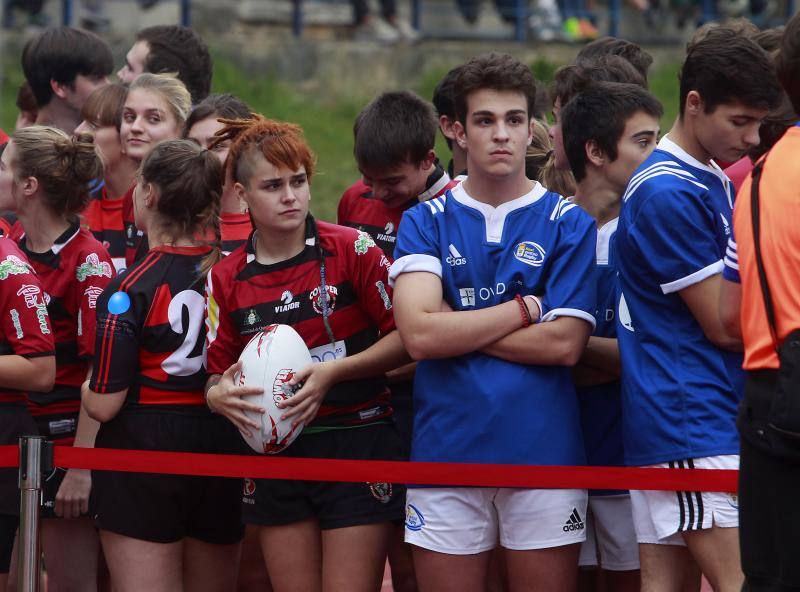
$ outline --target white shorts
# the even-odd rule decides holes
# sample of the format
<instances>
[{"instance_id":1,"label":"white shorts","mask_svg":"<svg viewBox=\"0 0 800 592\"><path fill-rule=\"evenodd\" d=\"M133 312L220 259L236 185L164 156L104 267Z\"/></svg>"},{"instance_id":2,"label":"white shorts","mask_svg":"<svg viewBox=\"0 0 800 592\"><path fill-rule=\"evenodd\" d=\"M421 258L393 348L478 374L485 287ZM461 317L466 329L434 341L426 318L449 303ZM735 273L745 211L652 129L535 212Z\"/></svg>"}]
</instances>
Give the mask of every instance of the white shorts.
<instances>
[{"instance_id":1,"label":"white shorts","mask_svg":"<svg viewBox=\"0 0 800 592\"><path fill-rule=\"evenodd\" d=\"M734 493L667 491L653 491L637 490L630 491L637 539L638 543L678 545L685 545L681 532L708 529L714 525L725 528L738 527L738 499ZM739 455L722 455L718 456L663 463L651 466L658 468L739 469Z\"/></svg>"},{"instance_id":2,"label":"white shorts","mask_svg":"<svg viewBox=\"0 0 800 592\"><path fill-rule=\"evenodd\" d=\"M586 540L581 547L579 562L580 567L600 566L603 570L616 571L639 570L639 551L634 527L630 496L624 495L590 496L586 524Z\"/></svg>"},{"instance_id":3,"label":"white shorts","mask_svg":"<svg viewBox=\"0 0 800 592\"><path fill-rule=\"evenodd\" d=\"M405 542L438 552L457 555L476 554L496 548L499 538L500 546L513 550L527 550L549 548L578 543L585 541L585 516L587 501L587 490L553 490L490 488L411 488L407 490Z\"/></svg>"}]
</instances>

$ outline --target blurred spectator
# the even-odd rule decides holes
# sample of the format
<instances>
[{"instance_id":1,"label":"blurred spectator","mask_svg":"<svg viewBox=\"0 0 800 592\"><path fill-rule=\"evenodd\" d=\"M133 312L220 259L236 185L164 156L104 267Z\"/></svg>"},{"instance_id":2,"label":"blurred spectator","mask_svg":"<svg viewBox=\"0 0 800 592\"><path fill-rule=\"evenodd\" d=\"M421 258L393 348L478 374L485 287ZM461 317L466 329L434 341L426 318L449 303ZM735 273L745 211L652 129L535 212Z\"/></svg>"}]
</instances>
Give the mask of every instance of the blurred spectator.
<instances>
[{"instance_id":1,"label":"blurred spectator","mask_svg":"<svg viewBox=\"0 0 800 592\"><path fill-rule=\"evenodd\" d=\"M17 27L19 25L15 20L14 10L18 9L27 14L27 25L36 28L43 28L47 26L49 22L48 16L43 12L45 0L3 0L3 7L2 24L3 28L10 29Z\"/></svg>"},{"instance_id":2,"label":"blurred spectator","mask_svg":"<svg viewBox=\"0 0 800 592\"><path fill-rule=\"evenodd\" d=\"M126 55L125 64L116 74L122 82L129 84L142 73L177 73L178 79L182 81L190 92L193 104L197 104L209 95L213 71L213 62L206 44L200 36L190 28L177 25L157 25L140 30L136 36L136 41Z\"/></svg>"},{"instance_id":3,"label":"blurred spectator","mask_svg":"<svg viewBox=\"0 0 800 592\"><path fill-rule=\"evenodd\" d=\"M26 80L19 88L16 99L16 105L19 111L15 125L15 130L35 124L38 114L38 106L34 95L29 84Z\"/></svg>"},{"instance_id":4,"label":"blurred spectator","mask_svg":"<svg viewBox=\"0 0 800 592\"><path fill-rule=\"evenodd\" d=\"M89 32L69 27L50 28L29 41L24 47L22 57L22 68L39 107L36 124L51 125L71 134L80 122L80 112L88 96L98 87L106 84L113 69L113 59L109 45L97 36Z\"/></svg>"},{"instance_id":5,"label":"blurred spectator","mask_svg":"<svg viewBox=\"0 0 800 592\"><path fill-rule=\"evenodd\" d=\"M398 18L395 0L380 0L381 10L381 18L376 18L370 12L368 0L351 0L353 10L355 29L355 40L372 40L389 44L405 41L413 42L419 40L420 34L403 20Z\"/></svg>"}]
</instances>

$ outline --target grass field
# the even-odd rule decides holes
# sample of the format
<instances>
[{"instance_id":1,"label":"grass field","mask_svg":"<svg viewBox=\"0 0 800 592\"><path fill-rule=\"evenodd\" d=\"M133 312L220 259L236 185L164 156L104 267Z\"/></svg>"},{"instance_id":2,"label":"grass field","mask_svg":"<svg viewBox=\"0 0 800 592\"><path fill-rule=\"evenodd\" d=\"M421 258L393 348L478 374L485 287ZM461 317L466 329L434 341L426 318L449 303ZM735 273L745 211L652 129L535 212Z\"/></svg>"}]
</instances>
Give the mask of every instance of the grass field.
<instances>
[{"instance_id":1,"label":"grass field","mask_svg":"<svg viewBox=\"0 0 800 592\"><path fill-rule=\"evenodd\" d=\"M358 172L352 157L352 123L359 110L371 97L365 97L360 101L349 98L303 93L272 79L253 77L232 62L221 59L215 59L214 90L232 92L247 102L254 110L272 118L296 122L302 126L318 158L318 171L314 181L312 211L321 219L334 220L338 200L344 189L357 179ZM662 131L666 131L675 117L678 91L677 76L678 64L667 64L653 70L650 77L651 89L664 103L665 115L662 121ZM4 78L0 87L0 127L11 132L16 117L15 96L23 77L17 62L8 60L4 69ZM446 70L426 74L414 90L429 100L434 87ZM545 83L549 82L558 64L538 60L532 67L537 79ZM445 163L449 158L445 143L439 138L437 150Z\"/></svg>"}]
</instances>

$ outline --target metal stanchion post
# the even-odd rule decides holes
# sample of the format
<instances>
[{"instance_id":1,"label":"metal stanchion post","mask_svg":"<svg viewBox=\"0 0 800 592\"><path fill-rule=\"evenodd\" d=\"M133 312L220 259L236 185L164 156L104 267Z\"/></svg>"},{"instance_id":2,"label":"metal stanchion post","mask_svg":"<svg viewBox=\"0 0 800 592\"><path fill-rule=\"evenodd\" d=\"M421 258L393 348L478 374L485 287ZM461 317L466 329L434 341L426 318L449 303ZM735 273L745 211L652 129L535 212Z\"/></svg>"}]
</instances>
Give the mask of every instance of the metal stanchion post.
<instances>
[{"instance_id":1,"label":"metal stanchion post","mask_svg":"<svg viewBox=\"0 0 800 592\"><path fill-rule=\"evenodd\" d=\"M39 436L28 436L20 438L19 477L18 482L21 496L20 511L20 521L18 539L18 592L38 592L40 588L40 540L39 535L42 477L43 472L52 470L52 445L46 442L44 438Z\"/></svg>"}]
</instances>

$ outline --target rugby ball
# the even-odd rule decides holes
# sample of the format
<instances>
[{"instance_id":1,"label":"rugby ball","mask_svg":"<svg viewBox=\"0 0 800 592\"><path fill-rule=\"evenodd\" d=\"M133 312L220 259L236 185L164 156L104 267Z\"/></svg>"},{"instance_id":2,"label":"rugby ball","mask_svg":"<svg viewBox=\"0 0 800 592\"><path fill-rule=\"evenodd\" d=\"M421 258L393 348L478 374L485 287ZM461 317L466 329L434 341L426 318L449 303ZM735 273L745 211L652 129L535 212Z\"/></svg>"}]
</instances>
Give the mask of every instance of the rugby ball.
<instances>
[{"instance_id":1,"label":"rugby ball","mask_svg":"<svg viewBox=\"0 0 800 592\"><path fill-rule=\"evenodd\" d=\"M296 418L281 421L281 417L289 408L279 408L275 404L291 398L299 387L292 388L288 384L298 370L313 363L308 349L301 337L293 328L287 325L275 324L268 327L254 336L245 347L239 358L242 363L242 368L234 377L234 382L239 386L263 387L263 394L247 396L246 400L253 402L265 409L265 413L261 415L251 412L246 412L248 417L261 425L261 430L251 430L251 436L242 435L246 441L256 452L274 454L282 451L294 441L304 427L302 423L292 429L292 421Z\"/></svg>"}]
</instances>

